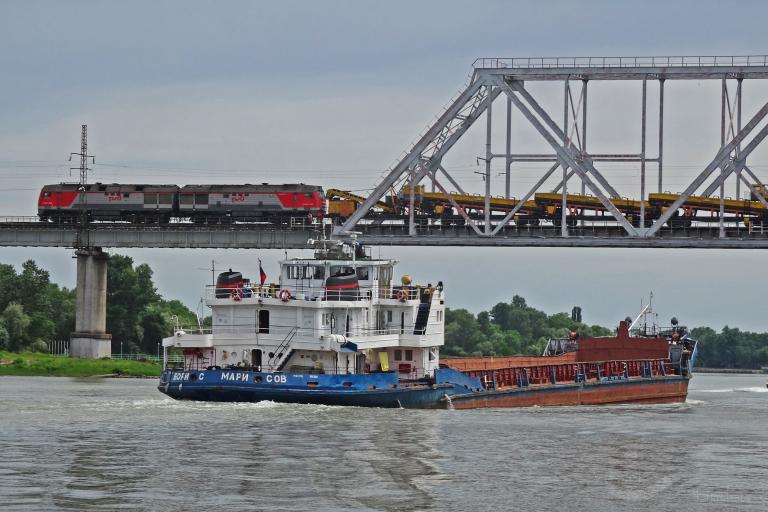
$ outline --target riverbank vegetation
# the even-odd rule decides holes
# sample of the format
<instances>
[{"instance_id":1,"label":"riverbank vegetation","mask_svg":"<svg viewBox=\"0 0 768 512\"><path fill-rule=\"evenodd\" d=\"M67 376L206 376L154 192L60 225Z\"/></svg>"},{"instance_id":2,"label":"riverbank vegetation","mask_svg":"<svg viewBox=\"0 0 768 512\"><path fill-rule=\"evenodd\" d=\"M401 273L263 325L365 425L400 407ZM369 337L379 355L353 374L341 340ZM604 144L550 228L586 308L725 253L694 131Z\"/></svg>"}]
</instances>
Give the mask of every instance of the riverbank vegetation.
<instances>
[{"instance_id":1,"label":"riverbank vegetation","mask_svg":"<svg viewBox=\"0 0 768 512\"><path fill-rule=\"evenodd\" d=\"M475 315L465 309L446 309L445 346L442 353L447 356L492 355L540 355L549 338L566 337L571 330L585 336L611 335L613 329L582 323L582 309L577 306L569 313L548 314L528 305L523 297L515 295L509 303L500 303ZM0 264L0 351L15 352L47 352L49 340L67 340L74 329L75 291L52 283L48 272L38 267L34 261L29 260L22 264L20 273L12 265ZM109 260L107 279L107 330L112 336L112 353L155 353L162 338L172 335L175 322L187 327L197 324L197 315L179 301L163 299L153 284L153 270L146 264L135 265L131 257L113 254ZM707 327L692 328L691 336L700 341L698 365L714 368L754 369L768 366L768 333L754 333L726 327L719 332ZM33 358L29 355L9 356L4 357L12 362L0 365L0 374L10 371L17 358L28 358L30 364L19 362L18 375L34 375L32 368L57 370L57 365L68 366L58 360ZM96 373L117 373L108 365L121 364L126 372L131 372L134 364L141 368L143 363L107 361ZM92 374L76 360L71 360L72 375Z\"/></svg>"},{"instance_id":2,"label":"riverbank vegetation","mask_svg":"<svg viewBox=\"0 0 768 512\"><path fill-rule=\"evenodd\" d=\"M14 353L6 352L0 352L0 376L45 376L78 377L108 376L121 377L159 377L162 366L151 361L137 361L102 359L82 359L31 352Z\"/></svg>"},{"instance_id":3,"label":"riverbank vegetation","mask_svg":"<svg viewBox=\"0 0 768 512\"><path fill-rule=\"evenodd\" d=\"M515 295L509 303L498 303L488 311L483 311L475 315L465 309L446 309L445 320L445 346L441 352L447 356L509 355L541 355L549 338L565 337L573 330L583 336L602 336L611 334L612 330L596 325L587 325L581 322L581 308L575 306L571 313L557 313L549 315L528 305L523 297Z\"/></svg>"},{"instance_id":4,"label":"riverbank vegetation","mask_svg":"<svg viewBox=\"0 0 768 512\"><path fill-rule=\"evenodd\" d=\"M0 350L15 352L27 351L47 353L49 340L68 340L75 327L75 291L51 283L48 271L39 268L34 261L29 260L22 264L20 273L12 265L0 264ZM172 335L176 319L183 326L193 326L197 323L196 315L178 300L165 300L157 292L152 280L153 270L146 264L135 265L129 256L113 255L109 258L107 278L107 330L112 336L112 353L155 353L161 338Z\"/></svg>"},{"instance_id":5,"label":"riverbank vegetation","mask_svg":"<svg viewBox=\"0 0 768 512\"><path fill-rule=\"evenodd\" d=\"M557 313L549 315L526 304L525 298L514 296L510 303L498 303L489 310L475 315L464 309L446 310L445 345L442 353L447 356L510 355L541 355L548 339L567 336L570 331L578 332L582 336L603 336L612 334L614 330L596 325L587 325L581 322L581 308L575 306L571 314ZM691 328L690 336L700 342L697 366L710 368L739 369L759 369L768 366L768 333L754 333L725 326L719 333L708 327Z\"/></svg>"}]
</instances>

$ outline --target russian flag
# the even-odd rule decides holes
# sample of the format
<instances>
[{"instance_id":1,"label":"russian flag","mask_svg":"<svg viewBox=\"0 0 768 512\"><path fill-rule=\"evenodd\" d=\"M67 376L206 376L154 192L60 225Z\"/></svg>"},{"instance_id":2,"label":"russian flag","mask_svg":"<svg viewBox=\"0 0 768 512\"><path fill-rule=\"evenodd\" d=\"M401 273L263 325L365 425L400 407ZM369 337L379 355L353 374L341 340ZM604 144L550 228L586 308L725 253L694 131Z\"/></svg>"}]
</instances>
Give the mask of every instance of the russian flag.
<instances>
[{"instance_id":1,"label":"russian flag","mask_svg":"<svg viewBox=\"0 0 768 512\"><path fill-rule=\"evenodd\" d=\"M259 258L259 264L260 280L260 284L263 286L267 278L267 274L265 272L262 267L261 260Z\"/></svg>"}]
</instances>

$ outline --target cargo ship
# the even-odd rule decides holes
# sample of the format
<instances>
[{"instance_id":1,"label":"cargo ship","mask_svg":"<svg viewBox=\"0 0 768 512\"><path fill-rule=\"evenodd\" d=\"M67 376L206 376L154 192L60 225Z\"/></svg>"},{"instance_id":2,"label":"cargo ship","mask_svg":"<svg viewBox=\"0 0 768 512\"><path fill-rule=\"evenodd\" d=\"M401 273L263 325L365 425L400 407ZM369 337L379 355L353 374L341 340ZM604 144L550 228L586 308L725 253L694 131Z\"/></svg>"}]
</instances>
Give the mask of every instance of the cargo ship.
<instances>
[{"instance_id":1,"label":"cargo ship","mask_svg":"<svg viewBox=\"0 0 768 512\"><path fill-rule=\"evenodd\" d=\"M206 288L206 304L211 308L212 328L176 329L174 335L163 340L164 366L157 389L178 400L245 402L267 401L348 406L419 408L477 408L632 403L685 402L697 345L677 322L663 330L646 318L655 318L648 305L635 320L621 320L614 336L590 338L573 332L562 339L551 339L542 356L439 358L444 341L445 291L442 281L417 285L408 274L394 280L395 260L372 258L361 245L318 240L313 258L292 258L281 261L278 282L269 284L263 269L255 283L233 270L220 274L216 282ZM169 354L182 354L184 361L169 363Z\"/></svg>"}]
</instances>

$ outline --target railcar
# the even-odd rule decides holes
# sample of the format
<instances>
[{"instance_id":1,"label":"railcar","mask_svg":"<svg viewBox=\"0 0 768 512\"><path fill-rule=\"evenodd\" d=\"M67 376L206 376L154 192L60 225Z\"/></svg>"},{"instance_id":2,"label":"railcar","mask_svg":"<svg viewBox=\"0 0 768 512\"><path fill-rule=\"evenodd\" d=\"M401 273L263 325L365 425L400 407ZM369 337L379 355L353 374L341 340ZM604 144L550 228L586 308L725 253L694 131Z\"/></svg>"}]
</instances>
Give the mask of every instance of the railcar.
<instances>
[{"instance_id":1,"label":"railcar","mask_svg":"<svg viewBox=\"0 0 768 512\"><path fill-rule=\"evenodd\" d=\"M285 221L293 217L322 217L325 212L325 199L322 187L300 184L270 185L188 185L181 188L175 185L121 184L88 184L81 190L79 184L64 184L44 185L38 200L38 214L41 221L77 222L84 212L91 221L119 221L135 223L151 222L168 223L172 217L187 218L196 223L252 222L267 221L272 222Z\"/></svg>"},{"instance_id":2,"label":"railcar","mask_svg":"<svg viewBox=\"0 0 768 512\"><path fill-rule=\"evenodd\" d=\"M322 187L318 186L298 184L273 185L269 184L217 185L187 185L179 189L178 216L192 219L196 222L237 221L252 222L282 220L290 218L307 216L322 217L325 212L325 199Z\"/></svg>"},{"instance_id":3,"label":"railcar","mask_svg":"<svg viewBox=\"0 0 768 512\"><path fill-rule=\"evenodd\" d=\"M79 184L63 184L45 185L41 190L38 201L38 216L43 221L51 220L65 222L77 221L85 211L90 220L105 221L154 222L164 223L169 221L176 211L179 187L175 185L125 184L108 184L98 183L85 185L82 191Z\"/></svg>"}]
</instances>

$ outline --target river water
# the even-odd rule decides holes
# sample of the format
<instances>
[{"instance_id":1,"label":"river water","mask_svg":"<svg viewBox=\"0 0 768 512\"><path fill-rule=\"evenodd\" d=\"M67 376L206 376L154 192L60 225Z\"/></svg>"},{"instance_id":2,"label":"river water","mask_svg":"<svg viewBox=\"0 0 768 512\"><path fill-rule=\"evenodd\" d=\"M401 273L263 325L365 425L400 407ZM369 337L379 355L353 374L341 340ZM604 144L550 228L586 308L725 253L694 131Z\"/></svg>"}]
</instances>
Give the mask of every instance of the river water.
<instances>
[{"instance_id":1,"label":"river water","mask_svg":"<svg viewBox=\"0 0 768 512\"><path fill-rule=\"evenodd\" d=\"M696 375L686 404L447 411L385 410L275 404L223 404L176 402L156 392L154 380L0 377L0 510L252 510L556 510L768 510L768 394L764 375Z\"/></svg>"}]
</instances>

